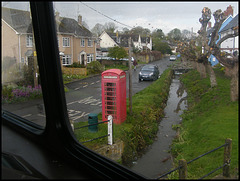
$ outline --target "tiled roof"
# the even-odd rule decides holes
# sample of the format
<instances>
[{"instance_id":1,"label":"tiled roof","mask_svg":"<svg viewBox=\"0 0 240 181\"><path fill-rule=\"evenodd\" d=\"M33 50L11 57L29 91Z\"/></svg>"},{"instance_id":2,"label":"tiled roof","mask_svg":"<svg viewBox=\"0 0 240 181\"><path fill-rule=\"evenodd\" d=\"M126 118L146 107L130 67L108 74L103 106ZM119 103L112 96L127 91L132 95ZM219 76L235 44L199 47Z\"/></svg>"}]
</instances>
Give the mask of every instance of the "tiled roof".
<instances>
[{"instance_id":1,"label":"tiled roof","mask_svg":"<svg viewBox=\"0 0 240 181\"><path fill-rule=\"evenodd\" d=\"M117 41L117 38L116 33L111 33L107 32L108 35L117 43L118 43L119 46L124 47L128 47L129 45L128 46L128 41L129 37L131 37L133 42L138 42L139 36L138 34L131 34L133 35L126 34L118 35L118 36L120 40L120 42ZM141 41L142 43L146 43L146 37L141 37ZM150 42L150 38L148 36L147 40L148 44Z\"/></svg>"},{"instance_id":2,"label":"tiled roof","mask_svg":"<svg viewBox=\"0 0 240 181\"><path fill-rule=\"evenodd\" d=\"M14 9L2 7L2 19L7 22L10 26L18 32L21 33L32 33L32 22L30 18L30 12L26 11L25 11Z\"/></svg>"},{"instance_id":3,"label":"tiled roof","mask_svg":"<svg viewBox=\"0 0 240 181\"><path fill-rule=\"evenodd\" d=\"M70 18L62 17L61 16L59 24L58 22L57 25L57 31L61 33L72 33L76 35L77 36L92 37L92 33L86 28L84 26L80 26L76 20Z\"/></svg>"},{"instance_id":4,"label":"tiled roof","mask_svg":"<svg viewBox=\"0 0 240 181\"><path fill-rule=\"evenodd\" d=\"M238 13L227 25L219 32L227 31L227 30L232 28L238 26Z\"/></svg>"},{"instance_id":5,"label":"tiled roof","mask_svg":"<svg viewBox=\"0 0 240 181\"><path fill-rule=\"evenodd\" d=\"M2 7L2 19L7 22L10 26L18 32L21 33L32 33L32 21L30 17L30 13L29 11L25 11L14 9ZM73 19L64 17L60 17L59 20L59 22L56 22L56 28L58 32L63 33L72 33L76 35L76 36L91 37L92 37L92 33L86 28L83 26L79 25L77 21Z\"/></svg>"}]
</instances>

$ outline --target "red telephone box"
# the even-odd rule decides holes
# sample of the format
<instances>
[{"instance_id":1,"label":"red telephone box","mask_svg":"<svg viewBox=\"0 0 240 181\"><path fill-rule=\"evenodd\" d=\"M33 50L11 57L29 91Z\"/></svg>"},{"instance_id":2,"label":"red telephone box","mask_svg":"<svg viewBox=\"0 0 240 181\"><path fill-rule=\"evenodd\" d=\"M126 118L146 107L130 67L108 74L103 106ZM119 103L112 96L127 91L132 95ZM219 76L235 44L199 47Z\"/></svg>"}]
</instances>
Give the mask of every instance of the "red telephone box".
<instances>
[{"instance_id":1,"label":"red telephone box","mask_svg":"<svg viewBox=\"0 0 240 181\"><path fill-rule=\"evenodd\" d=\"M107 121L108 114L113 116L113 123L118 124L120 124L126 120L126 73L123 71L119 69L112 69L102 72L102 119L103 121Z\"/></svg>"}]
</instances>

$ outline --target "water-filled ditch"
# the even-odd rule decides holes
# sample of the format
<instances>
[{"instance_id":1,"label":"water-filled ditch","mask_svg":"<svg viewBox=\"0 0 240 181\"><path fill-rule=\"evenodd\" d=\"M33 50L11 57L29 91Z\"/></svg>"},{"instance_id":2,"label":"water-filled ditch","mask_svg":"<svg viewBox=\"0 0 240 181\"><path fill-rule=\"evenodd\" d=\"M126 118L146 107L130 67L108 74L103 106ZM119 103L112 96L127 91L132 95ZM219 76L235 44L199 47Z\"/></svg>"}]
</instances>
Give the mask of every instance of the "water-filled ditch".
<instances>
[{"instance_id":1,"label":"water-filled ditch","mask_svg":"<svg viewBox=\"0 0 240 181\"><path fill-rule=\"evenodd\" d=\"M161 175L165 173L173 168L173 164L171 156L169 152L172 141L176 135L176 130L172 129L172 125L181 124L181 119L180 115L182 114L183 110L187 109L187 104L186 99L184 99L187 95L186 91L182 87L181 83L179 79L179 75L174 75L170 88L169 96L168 98L167 105L164 110L165 112L165 117L161 121L159 125L159 129L155 139L154 143L147 148L142 156L133 162L131 169L149 178L156 178Z\"/></svg>"}]
</instances>

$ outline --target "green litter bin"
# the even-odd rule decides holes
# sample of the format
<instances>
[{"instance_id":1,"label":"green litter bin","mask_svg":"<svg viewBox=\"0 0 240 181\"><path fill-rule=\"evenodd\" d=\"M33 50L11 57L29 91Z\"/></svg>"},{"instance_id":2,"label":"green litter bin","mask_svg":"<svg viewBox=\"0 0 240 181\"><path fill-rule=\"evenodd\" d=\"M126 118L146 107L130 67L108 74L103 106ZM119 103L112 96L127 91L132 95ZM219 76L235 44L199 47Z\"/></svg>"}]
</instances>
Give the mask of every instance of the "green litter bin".
<instances>
[{"instance_id":1,"label":"green litter bin","mask_svg":"<svg viewBox=\"0 0 240 181\"><path fill-rule=\"evenodd\" d=\"M98 115L94 113L90 113L88 116L88 125L91 125L91 126L88 126L88 131L91 132L97 132L98 130L98 124L95 123L98 123ZM90 124L94 124L96 125L92 125Z\"/></svg>"}]
</instances>

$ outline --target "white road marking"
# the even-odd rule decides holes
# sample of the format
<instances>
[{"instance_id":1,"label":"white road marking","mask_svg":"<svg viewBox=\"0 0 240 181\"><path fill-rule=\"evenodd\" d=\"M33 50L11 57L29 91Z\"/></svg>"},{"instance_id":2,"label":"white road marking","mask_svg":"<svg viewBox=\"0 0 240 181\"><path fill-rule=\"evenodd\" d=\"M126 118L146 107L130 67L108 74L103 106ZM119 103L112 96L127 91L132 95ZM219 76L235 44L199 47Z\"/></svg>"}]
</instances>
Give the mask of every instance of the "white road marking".
<instances>
[{"instance_id":1,"label":"white road marking","mask_svg":"<svg viewBox=\"0 0 240 181\"><path fill-rule=\"evenodd\" d=\"M71 102L70 102L66 105L70 105L75 103L84 104L97 105L101 106L101 99L94 99L93 96L89 96L91 97L87 97L83 99Z\"/></svg>"},{"instance_id":2,"label":"white road marking","mask_svg":"<svg viewBox=\"0 0 240 181\"><path fill-rule=\"evenodd\" d=\"M39 116L46 118L46 116L42 114L36 114Z\"/></svg>"},{"instance_id":3,"label":"white road marking","mask_svg":"<svg viewBox=\"0 0 240 181\"><path fill-rule=\"evenodd\" d=\"M84 112L80 113L82 112L80 111L79 110L77 114L82 114L77 116L70 117L70 119L74 121L83 117L87 116L89 113Z\"/></svg>"},{"instance_id":4,"label":"white road marking","mask_svg":"<svg viewBox=\"0 0 240 181\"><path fill-rule=\"evenodd\" d=\"M29 114L22 116L23 118L27 117L32 116L32 114Z\"/></svg>"}]
</instances>

